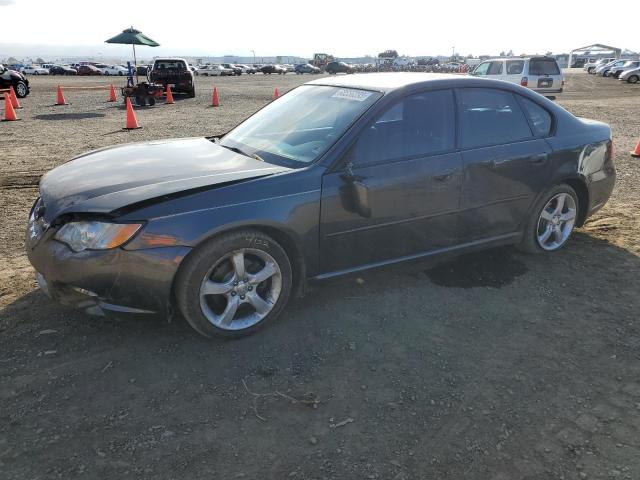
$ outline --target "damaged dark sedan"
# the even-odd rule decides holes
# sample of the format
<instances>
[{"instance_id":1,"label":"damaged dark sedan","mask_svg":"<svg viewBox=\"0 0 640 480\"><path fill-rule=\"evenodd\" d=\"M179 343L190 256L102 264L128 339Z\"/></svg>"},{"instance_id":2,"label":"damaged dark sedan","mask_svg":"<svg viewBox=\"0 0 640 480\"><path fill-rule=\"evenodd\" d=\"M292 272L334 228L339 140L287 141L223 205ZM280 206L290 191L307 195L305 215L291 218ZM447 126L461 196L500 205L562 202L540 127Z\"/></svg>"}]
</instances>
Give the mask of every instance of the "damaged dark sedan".
<instances>
[{"instance_id":1,"label":"damaged dark sedan","mask_svg":"<svg viewBox=\"0 0 640 480\"><path fill-rule=\"evenodd\" d=\"M279 315L292 295L303 290L306 282L430 256L512 244L532 253L550 253L564 246L575 228L606 203L615 182L611 130L605 123L577 118L549 100L525 88L505 82L457 76L409 73L385 73L319 79L293 89L220 138L191 138L122 145L87 153L47 173L40 182L40 195L30 213L25 246L42 290L55 300L98 314L181 315L202 335L240 336L256 331Z\"/></svg>"}]
</instances>

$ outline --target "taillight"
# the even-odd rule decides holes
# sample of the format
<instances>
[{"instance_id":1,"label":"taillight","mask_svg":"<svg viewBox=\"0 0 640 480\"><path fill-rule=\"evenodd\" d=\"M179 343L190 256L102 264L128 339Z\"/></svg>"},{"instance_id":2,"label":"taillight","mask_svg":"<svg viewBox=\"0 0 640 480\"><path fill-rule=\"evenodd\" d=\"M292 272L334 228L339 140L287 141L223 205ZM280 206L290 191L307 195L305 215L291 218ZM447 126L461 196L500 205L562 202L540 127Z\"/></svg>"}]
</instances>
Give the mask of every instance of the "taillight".
<instances>
[{"instance_id":1,"label":"taillight","mask_svg":"<svg viewBox=\"0 0 640 480\"><path fill-rule=\"evenodd\" d=\"M526 77L522 77L521 80L520 85L524 87L527 87L528 85L528 78Z\"/></svg>"}]
</instances>

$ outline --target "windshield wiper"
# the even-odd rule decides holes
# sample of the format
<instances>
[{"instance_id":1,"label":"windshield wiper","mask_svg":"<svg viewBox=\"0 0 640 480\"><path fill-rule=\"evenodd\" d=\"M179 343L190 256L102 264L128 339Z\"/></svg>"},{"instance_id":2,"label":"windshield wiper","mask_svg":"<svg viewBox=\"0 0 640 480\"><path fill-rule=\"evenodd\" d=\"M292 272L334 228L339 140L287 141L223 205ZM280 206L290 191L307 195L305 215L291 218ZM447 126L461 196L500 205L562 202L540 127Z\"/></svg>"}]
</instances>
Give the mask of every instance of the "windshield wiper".
<instances>
[{"instance_id":1,"label":"windshield wiper","mask_svg":"<svg viewBox=\"0 0 640 480\"><path fill-rule=\"evenodd\" d=\"M265 162L263 161L265 160L255 153L251 154L245 152L239 148L220 144L221 143L215 142L222 147L230 150L236 153Z\"/></svg>"}]
</instances>

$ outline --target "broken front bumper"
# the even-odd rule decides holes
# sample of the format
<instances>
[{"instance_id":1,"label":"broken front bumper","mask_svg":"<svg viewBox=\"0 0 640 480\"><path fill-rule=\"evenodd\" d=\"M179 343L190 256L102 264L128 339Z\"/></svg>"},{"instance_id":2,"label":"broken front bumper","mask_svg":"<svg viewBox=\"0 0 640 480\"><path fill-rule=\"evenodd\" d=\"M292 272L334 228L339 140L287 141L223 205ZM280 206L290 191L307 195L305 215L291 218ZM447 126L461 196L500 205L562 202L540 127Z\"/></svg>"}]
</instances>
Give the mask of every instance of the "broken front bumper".
<instances>
[{"instance_id":1,"label":"broken front bumper","mask_svg":"<svg viewBox=\"0 0 640 480\"><path fill-rule=\"evenodd\" d=\"M191 249L179 246L130 251L120 248L110 250L73 252L66 245L50 238L41 238L33 247L27 241L27 255L37 274L37 279L42 291L55 301L99 315L112 314L140 314L166 316L170 306L172 283L180 263Z\"/></svg>"}]
</instances>

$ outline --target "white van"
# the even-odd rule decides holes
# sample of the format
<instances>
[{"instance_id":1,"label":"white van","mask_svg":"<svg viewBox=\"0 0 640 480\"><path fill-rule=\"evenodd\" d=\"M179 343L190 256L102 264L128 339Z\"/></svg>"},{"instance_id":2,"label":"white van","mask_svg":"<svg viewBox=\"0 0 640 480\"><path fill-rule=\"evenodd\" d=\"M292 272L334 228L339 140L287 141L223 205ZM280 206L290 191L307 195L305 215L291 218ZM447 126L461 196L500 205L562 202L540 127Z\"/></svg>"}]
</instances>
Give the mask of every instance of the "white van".
<instances>
[{"instance_id":1,"label":"white van","mask_svg":"<svg viewBox=\"0 0 640 480\"><path fill-rule=\"evenodd\" d=\"M544 95L559 93L563 92L564 79L560 68L553 57L532 57L526 58L518 57L516 58L500 58L488 60L480 64L472 71L471 75L506 81L524 86Z\"/></svg>"}]
</instances>

